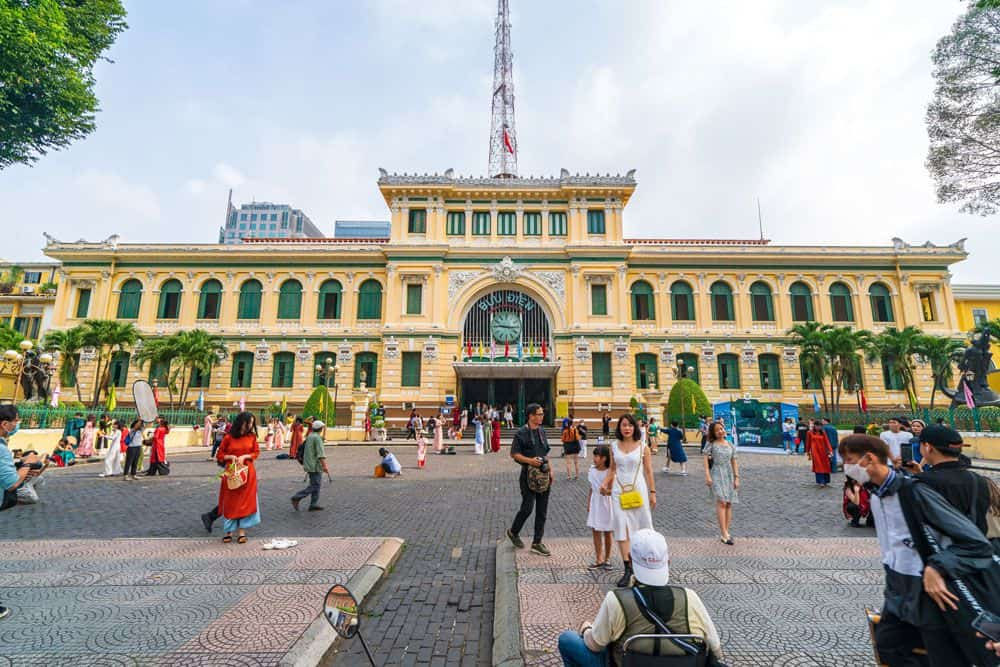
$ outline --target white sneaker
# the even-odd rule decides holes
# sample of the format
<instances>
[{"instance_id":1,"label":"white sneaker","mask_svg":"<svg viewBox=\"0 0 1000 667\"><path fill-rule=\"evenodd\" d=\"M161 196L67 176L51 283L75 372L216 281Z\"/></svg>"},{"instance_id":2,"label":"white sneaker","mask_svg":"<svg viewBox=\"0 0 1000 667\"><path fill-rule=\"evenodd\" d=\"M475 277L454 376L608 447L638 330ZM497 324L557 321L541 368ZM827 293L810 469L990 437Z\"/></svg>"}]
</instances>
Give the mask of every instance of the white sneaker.
<instances>
[{"instance_id":1,"label":"white sneaker","mask_svg":"<svg viewBox=\"0 0 1000 667\"><path fill-rule=\"evenodd\" d=\"M660 470L664 473L668 473L669 475L670 469L668 466L665 466Z\"/></svg>"}]
</instances>

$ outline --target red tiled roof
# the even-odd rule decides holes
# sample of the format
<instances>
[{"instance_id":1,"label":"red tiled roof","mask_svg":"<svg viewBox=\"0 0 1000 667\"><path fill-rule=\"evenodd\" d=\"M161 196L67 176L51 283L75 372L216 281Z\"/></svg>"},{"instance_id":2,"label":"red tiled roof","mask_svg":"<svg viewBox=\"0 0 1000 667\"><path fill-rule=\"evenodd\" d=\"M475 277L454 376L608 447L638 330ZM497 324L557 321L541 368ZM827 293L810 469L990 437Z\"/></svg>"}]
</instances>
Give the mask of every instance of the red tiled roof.
<instances>
[{"instance_id":1,"label":"red tiled roof","mask_svg":"<svg viewBox=\"0 0 1000 667\"><path fill-rule=\"evenodd\" d=\"M739 245L756 245L761 246L770 244L770 239L673 239L627 238L622 240L627 244L640 245L724 245L728 246Z\"/></svg>"},{"instance_id":2,"label":"red tiled roof","mask_svg":"<svg viewBox=\"0 0 1000 667\"><path fill-rule=\"evenodd\" d=\"M267 243L282 243L289 244L298 243L355 244L382 244L390 242L388 237L368 238L344 238L325 237L321 238L245 238L241 241L246 244L254 243L258 244Z\"/></svg>"}]
</instances>

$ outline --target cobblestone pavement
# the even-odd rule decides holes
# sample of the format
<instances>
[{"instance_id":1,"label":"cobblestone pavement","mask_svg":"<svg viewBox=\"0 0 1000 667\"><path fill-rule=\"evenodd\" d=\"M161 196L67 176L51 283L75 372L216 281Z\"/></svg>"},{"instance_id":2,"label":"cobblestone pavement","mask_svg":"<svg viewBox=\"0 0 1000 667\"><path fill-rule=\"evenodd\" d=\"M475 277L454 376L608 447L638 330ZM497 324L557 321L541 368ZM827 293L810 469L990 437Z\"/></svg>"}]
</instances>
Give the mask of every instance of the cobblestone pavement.
<instances>
[{"instance_id":1,"label":"cobblestone pavement","mask_svg":"<svg viewBox=\"0 0 1000 667\"><path fill-rule=\"evenodd\" d=\"M260 536L396 536L407 540L406 549L394 569L366 605L364 632L380 664L489 665L491 654L495 546L519 505L517 470L506 452L476 457L467 446L456 456L429 456L426 470L416 470L414 447L390 442L404 466L403 478L376 480L370 477L378 456L374 447L340 447L327 449L335 483L323 486L324 512L293 512L287 498L304 484L301 470L294 461L273 461L273 453L264 453L258 467L263 525L250 531L252 540ZM204 535L198 516L215 504L217 493L216 466L199 453L174 456L171 476L133 482L100 479L95 465L56 470L41 491L42 503L0 513L0 535L4 539L54 539L136 537L195 537ZM869 531L848 528L840 515L840 492L835 488L820 490L814 485L804 457L743 454L741 502L735 509L733 537L847 538L873 544ZM713 505L698 462L692 461L691 476L656 474L660 503L654 513L654 525L669 537L716 537ZM567 482L563 460L552 459L558 475L550 503L547 533L551 538L586 536L587 465L581 460L581 479ZM351 642L335 664L355 665L364 660L357 642ZM767 613L769 588L757 587L763 614ZM863 623L857 622L857 639L862 639ZM267 611L262 609L259 622L267 623ZM834 474L834 486L842 482L842 474ZM809 644L802 646L803 657L809 653Z\"/></svg>"},{"instance_id":2,"label":"cobblestone pavement","mask_svg":"<svg viewBox=\"0 0 1000 667\"><path fill-rule=\"evenodd\" d=\"M214 539L97 539L0 541L0 584L3 588L3 602L16 612L0 624L0 641L5 659L14 665L133 664L167 666L230 663L233 656L244 661L240 664L277 665L318 614L325 592L335 583L344 583L383 544L380 538L308 538L289 550L262 550L259 544L225 545Z\"/></svg>"},{"instance_id":3,"label":"cobblestone pavement","mask_svg":"<svg viewBox=\"0 0 1000 667\"><path fill-rule=\"evenodd\" d=\"M871 663L872 655L862 607L880 604L882 573L878 563L878 546L871 540L848 538L741 538L734 547L720 549L714 538L671 538L670 582L696 590L705 603L719 631L728 665L854 665ZM557 651L557 635L565 629L577 629L582 621L593 619L606 592L611 589L622 571L594 572L585 568L595 558L591 539L551 539L551 559L522 550L516 551L523 649L530 667L557 667L562 664Z\"/></svg>"}]
</instances>

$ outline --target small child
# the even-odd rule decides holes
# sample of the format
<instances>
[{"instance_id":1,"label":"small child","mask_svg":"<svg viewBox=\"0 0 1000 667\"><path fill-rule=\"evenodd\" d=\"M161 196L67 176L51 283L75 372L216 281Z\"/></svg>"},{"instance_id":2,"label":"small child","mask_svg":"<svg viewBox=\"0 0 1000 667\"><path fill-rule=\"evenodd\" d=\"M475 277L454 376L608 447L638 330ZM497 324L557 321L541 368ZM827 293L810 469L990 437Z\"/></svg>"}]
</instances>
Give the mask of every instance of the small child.
<instances>
[{"instance_id":1,"label":"small child","mask_svg":"<svg viewBox=\"0 0 1000 667\"><path fill-rule=\"evenodd\" d=\"M612 540L612 500L610 496L601 495L600 490L607 476L610 464L610 448L606 445L601 444L593 448L593 464L589 470L588 477L590 488L588 499L588 515L586 526L591 527L596 557L595 562L589 565L587 569L611 569L610 559Z\"/></svg>"},{"instance_id":2,"label":"small child","mask_svg":"<svg viewBox=\"0 0 1000 667\"><path fill-rule=\"evenodd\" d=\"M421 428L416 431L417 449L417 460L418 468L422 469L425 465L426 453L426 441L423 429Z\"/></svg>"}]
</instances>

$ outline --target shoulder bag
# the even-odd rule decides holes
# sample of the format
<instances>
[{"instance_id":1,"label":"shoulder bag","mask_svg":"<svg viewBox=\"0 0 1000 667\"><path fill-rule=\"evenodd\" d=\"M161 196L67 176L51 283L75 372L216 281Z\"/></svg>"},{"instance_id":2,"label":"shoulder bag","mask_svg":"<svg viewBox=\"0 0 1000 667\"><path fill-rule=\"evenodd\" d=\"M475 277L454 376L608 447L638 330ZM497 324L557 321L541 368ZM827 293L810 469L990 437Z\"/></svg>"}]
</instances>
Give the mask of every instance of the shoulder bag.
<instances>
[{"instance_id":1,"label":"shoulder bag","mask_svg":"<svg viewBox=\"0 0 1000 667\"><path fill-rule=\"evenodd\" d=\"M619 478L616 479L622 492L619 498L621 508L626 510L638 508L644 506L644 500L642 494L635 488L642 465L643 467L642 453L640 449L640 461L637 467L632 483L628 485L622 485Z\"/></svg>"},{"instance_id":2,"label":"shoulder bag","mask_svg":"<svg viewBox=\"0 0 1000 667\"><path fill-rule=\"evenodd\" d=\"M529 490L535 493L545 493L549 491L551 483L550 471L543 472L539 467L528 465L526 467L526 480ZM529 429L529 438L534 449L534 429Z\"/></svg>"}]
</instances>

